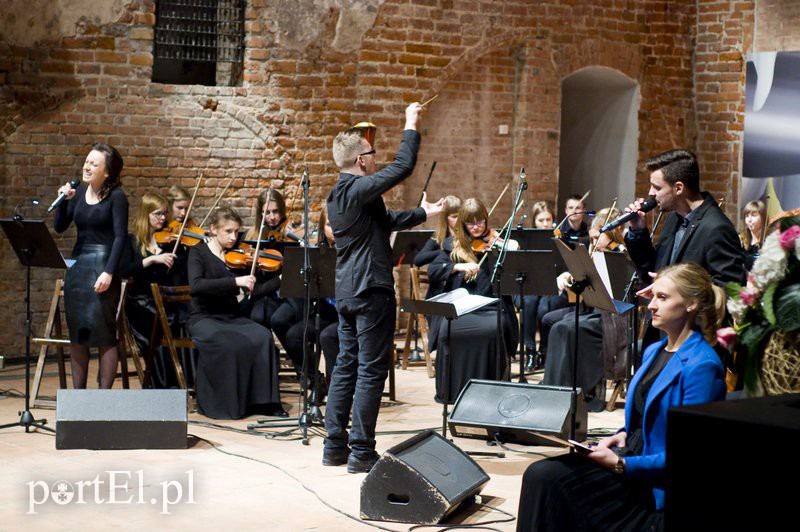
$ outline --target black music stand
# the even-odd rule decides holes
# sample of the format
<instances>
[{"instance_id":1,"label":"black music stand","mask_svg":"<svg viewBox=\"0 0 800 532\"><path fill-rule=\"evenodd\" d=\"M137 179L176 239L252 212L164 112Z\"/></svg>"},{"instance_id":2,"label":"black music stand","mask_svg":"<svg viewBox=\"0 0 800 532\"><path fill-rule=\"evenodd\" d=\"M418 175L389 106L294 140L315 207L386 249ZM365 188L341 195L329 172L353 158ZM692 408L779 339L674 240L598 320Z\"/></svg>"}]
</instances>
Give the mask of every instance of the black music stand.
<instances>
[{"instance_id":1,"label":"black music stand","mask_svg":"<svg viewBox=\"0 0 800 532\"><path fill-rule=\"evenodd\" d=\"M520 250L529 250L552 251L558 274L566 270L566 266L560 254L556 250L555 241L559 239L554 236L553 229L522 229L518 228L511 231L511 238L517 241L520 245Z\"/></svg>"},{"instance_id":2,"label":"black music stand","mask_svg":"<svg viewBox=\"0 0 800 532\"><path fill-rule=\"evenodd\" d=\"M31 267L37 267L61 269L67 269L68 265L58 249L44 221L38 220L24 220L18 215L11 219L0 219L0 224L22 265L26 267L26 283L25 358L26 362L25 385L25 410L19 413L21 417L18 422L2 425L0 429L18 426L25 427L26 434L33 427L52 432L55 430L45 426L47 419L36 420L30 411L30 377L31 343L32 330L30 300L31 284Z\"/></svg>"},{"instance_id":3,"label":"black music stand","mask_svg":"<svg viewBox=\"0 0 800 532\"><path fill-rule=\"evenodd\" d=\"M527 382L524 369L525 361L524 353L525 311L525 295L553 295L557 293L557 287L555 281L557 273L552 251L518 251L507 251L502 273L500 277L500 295L517 295L520 301L519 374L519 382ZM511 368L511 353L508 353L508 364Z\"/></svg>"},{"instance_id":4,"label":"black music stand","mask_svg":"<svg viewBox=\"0 0 800 532\"><path fill-rule=\"evenodd\" d=\"M303 398L303 412L294 420L282 420L258 419L256 424L249 424L247 429L296 426L292 421L298 422L296 428L275 435L281 436L299 428L303 430L303 440L307 445L307 428L316 422L320 424L324 421L318 402L318 394L314 394L313 404L309 405L308 395L309 379L309 368L318 366L320 350L320 315L319 308L321 299L335 297L336 249L328 247L306 247L291 246L284 249L284 255L280 291L283 298L305 298L305 275L309 278L308 289L309 302L314 299L317 310L315 318L315 338L313 350L309 353L305 336L307 330L304 324L303 345L303 366L301 376L301 394ZM319 372L317 371L312 389L318 389ZM304 271L304 261L307 252L309 263L308 271ZM304 317L308 314L304 302Z\"/></svg>"},{"instance_id":5,"label":"black music stand","mask_svg":"<svg viewBox=\"0 0 800 532\"><path fill-rule=\"evenodd\" d=\"M390 239L392 248L392 260L394 265L398 266L402 264L406 264L413 266L415 256L434 235L434 231L430 230L405 230L393 233ZM418 345L419 332L418 323L416 320L413 335L414 333L414 347L407 355L409 361L417 361L421 360L421 351ZM413 298L413 284L410 280L409 285L409 295Z\"/></svg>"},{"instance_id":6,"label":"black music stand","mask_svg":"<svg viewBox=\"0 0 800 532\"><path fill-rule=\"evenodd\" d=\"M623 314L634 307L630 304L612 299L602 280L602 279L585 246L578 244L573 247L559 240L556 245L566 264L569 272L573 278L571 289L575 292L577 300L582 296L587 304L593 307L608 311L613 314ZM580 305L575 304L575 339L573 353L573 364L570 439L574 440L575 435L577 392L577 374L580 330L579 320L580 314ZM573 446L570 452L574 452Z\"/></svg>"}]
</instances>

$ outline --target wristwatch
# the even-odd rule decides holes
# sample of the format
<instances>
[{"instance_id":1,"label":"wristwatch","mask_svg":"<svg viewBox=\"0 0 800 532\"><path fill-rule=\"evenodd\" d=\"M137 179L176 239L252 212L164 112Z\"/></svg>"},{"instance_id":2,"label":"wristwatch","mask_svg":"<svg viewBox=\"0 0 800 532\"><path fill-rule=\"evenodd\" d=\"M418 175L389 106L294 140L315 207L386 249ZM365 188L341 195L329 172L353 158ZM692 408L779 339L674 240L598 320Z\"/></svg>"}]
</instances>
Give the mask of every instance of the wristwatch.
<instances>
[{"instance_id":1,"label":"wristwatch","mask_svg":"<svg viewBox=\"0 0 800 532\"><path fill-rule=\"evenodd\" d=\"M612 472L616 474L623 475L625 474L625 462L624 458L620 457L618 457L618 459L616 463L612 468Z\"/></svg>"}]
</instances>

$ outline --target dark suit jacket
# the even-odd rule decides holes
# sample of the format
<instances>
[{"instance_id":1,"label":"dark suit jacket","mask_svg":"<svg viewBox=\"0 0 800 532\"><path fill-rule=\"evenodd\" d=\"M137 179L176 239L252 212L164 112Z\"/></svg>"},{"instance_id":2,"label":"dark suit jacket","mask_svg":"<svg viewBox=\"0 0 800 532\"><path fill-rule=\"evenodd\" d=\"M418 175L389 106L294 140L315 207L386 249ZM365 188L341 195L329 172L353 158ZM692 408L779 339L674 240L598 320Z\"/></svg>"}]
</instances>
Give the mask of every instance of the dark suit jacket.
<instances>
[{"instance_id":1,"label":"dark suit jacket","mask_svg":"<svg viewBox=\"0 0 800 532\"><path fill-rule=\"evenodd\" d=\"M412 227L426 220L426 212L421 208L400 212L387 211L381 195L402 181L412 173L415 164L420 141L420 134L413 130L404 130L401 144L393 162L388 166L372 175L358 176L343 172L327 199L329 220L335 236L335 245L337 252L336 281L336 300L359 296L370 288L378 288L393 292L394 286L392 256L389 238L391 232Z\"/></svg>"},{"instance_id":2,"label":"dark suit jacket","mask_svg":"<svg viewBox=\"0 0 800 532\"><path fill-rule=\"evenodd\" d=\"M715 200L707 193L703 193L704 201L694 212L692 221L683 236L675 262L694 262L703 267L709 272L714 282L723 287L730 281L744 283L746 275L744 264L744 253L734 226L724 213L718 207ZM630 256L637 268L640 278L645 282L649 280L648 272L656 272L661 268L672 263L671 258L675 234L682 217L672 211L667 218L657 245L654 247L647 231L629 231L625 238L627 248Z\"/></svg>"}]
</instances>

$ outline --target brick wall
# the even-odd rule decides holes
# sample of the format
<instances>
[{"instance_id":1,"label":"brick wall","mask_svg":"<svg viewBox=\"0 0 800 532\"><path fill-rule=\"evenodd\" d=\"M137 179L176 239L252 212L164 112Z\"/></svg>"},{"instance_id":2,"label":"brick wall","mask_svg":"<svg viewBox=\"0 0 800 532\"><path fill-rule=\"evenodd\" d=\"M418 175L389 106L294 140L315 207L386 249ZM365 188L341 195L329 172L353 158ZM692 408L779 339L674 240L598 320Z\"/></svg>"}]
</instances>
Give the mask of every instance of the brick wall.
<instances>
[{"instance_id":1,"label":"brick wall","mask_svg":"<svg viewBox=\"0 0 800 532\"><path fill-rule=\"evenodd\" d=\"M330 154L330 142L337 131L364 119L377 123L378 162L389 162L399 141L403 107L409 102L438 95L424 116L423 146L415 174L386 197L394 209L414 205L433 160L439 164L429 187L431 198L452 192L493 202L504 185L525 165L529 181L528 200L556 198L557 182L561 80L577 70L594 64L616 69L641 84L639 158L676 146L696 147L704 159L704 175L713 190L734 195L738 177L740 129L743 106L743 66L737 54L752 33L753 2L718 2L679 0L532 1L440 0L360 0L355 3L251 0L247 2L244 81L241 87L172 86L150 83L155 1L129 0L118 19L104 24L84 18L76 33L22 47L0 37L0 212L7 213L22 199L37 196L49 201L60 184L77 174L90 142L103 139L119 147L127 163L122 178L133 208L144 190L165 188L176 181L190 188L200 174L205 178L198 209L201 214L230 177L234 180L228 200L248 214L257 192L271 183L287 195L291 206L303 166L309 167L313 211L317 210L337 176ZM0 243L0 297L5 310L0 325L0 353L16 354L22 351L23 274L4 239ZM56 273L38 270L34 275L34 324L40 324ZM63 250L69 251L75 235L70 229L58 242ZM292 216L299 219L301 201L294 201ZM647 189L643 173L637 184L640 194ZM510 193L498 212L509 211ZM781 22L788 41L791 25ZM509 134L499 134L500 125L508 125Z\"/></svg>"}]
</instances>

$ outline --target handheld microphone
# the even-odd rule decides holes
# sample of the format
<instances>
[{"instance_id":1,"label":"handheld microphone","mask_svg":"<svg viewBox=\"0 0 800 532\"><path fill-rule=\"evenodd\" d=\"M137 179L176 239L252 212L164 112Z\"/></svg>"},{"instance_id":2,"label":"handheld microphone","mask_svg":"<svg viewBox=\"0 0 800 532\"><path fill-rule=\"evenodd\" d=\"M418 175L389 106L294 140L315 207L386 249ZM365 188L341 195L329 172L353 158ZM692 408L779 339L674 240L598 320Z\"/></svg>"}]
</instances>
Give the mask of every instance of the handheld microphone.
<instances>
[{"instance_id":1,"label":"handheld microphone","mask_svg":"<svg viewBox=\"0 0 800 532\"><path fill-rule=\"evenodd\" d=\"M52 211L62 203L66 197L66 193L61 193L56 199L48 208L47 211L49 213ZM72 189L76 189L80 182L78 179L74 179L69 182L69 184Z\"/></svg>"},{"instance_id":2,"label":"handheld microphone","mask_svg":"<svg viewBox=\"0 0 800 532\"><path fill-rule=\"evenodd\" d=\"M635 211L623 214L614 220L603 226L600 230L601 233L612 230L624 224L638 216L637 212ZM655 197L650 196L642 204L639 210L645 213L650 211L658 205Z\"/></svg>"}]
</instances>

